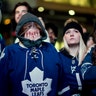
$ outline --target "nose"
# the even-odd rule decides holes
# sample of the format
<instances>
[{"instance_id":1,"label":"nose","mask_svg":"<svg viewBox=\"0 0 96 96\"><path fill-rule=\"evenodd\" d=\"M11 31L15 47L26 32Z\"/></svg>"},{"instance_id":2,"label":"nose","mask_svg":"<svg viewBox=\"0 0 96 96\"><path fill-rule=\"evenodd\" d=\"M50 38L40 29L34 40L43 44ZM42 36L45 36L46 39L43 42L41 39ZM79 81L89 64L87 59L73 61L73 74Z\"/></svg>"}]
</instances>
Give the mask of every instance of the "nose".
<instances>
[{"instance_id":1,"label":"nose","mask_svg":"<svg viewBox=\"0 0 96 96\"><path fill-rule=\"evenodd\" d=\"M74 37L74 32L70 32L70 37Z\"/></svg>"}]
</instances>

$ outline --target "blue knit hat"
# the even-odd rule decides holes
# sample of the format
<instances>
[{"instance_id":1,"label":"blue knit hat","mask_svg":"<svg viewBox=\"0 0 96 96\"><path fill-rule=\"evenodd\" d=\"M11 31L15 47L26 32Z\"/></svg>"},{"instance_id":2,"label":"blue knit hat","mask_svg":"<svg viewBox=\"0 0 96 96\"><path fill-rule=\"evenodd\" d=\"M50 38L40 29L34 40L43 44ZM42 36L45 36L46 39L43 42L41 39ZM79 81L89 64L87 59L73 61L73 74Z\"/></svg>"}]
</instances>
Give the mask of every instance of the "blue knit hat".
<instances>
[{"instance_id":1,"label":"blue knit hat","mask_svg":"<svg viewBox=\"0 0 96 96\"><path fill-rule=\"evenodd\" d=\"M64 25L63 35L63 37L65 33L68 29L73 28L77 29L81 34L83 38L83 31L81 25L78 23L73 21L69 23L65 26Z\"/></svg>"}]
</instances>

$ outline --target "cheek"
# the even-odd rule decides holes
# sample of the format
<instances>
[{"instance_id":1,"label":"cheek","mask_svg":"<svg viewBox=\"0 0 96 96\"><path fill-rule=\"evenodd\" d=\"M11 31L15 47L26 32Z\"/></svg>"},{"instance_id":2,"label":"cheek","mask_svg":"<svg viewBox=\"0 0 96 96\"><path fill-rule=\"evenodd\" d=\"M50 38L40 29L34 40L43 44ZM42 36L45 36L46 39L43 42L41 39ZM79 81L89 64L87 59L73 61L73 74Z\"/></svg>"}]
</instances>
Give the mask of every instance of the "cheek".
<instances>
[{"instance_id":1,"label":"cheek","mask_svg":"<svg viewBox=\"0 0 96 96\"><path fill-rule=\"evenodd\" d=\"M18 15L17 13L15 16L15 20L17 24L19 20Z\"/></svg>"},{"instance_id":2,"label":"cheek","mask_svg":"<svg viewBox=\"0 0 96 96\"><path fill-rule=\"evenodd\" d=\"M80 33L74 33L74 37L76 41L80 41L81 35Z\"/></svg>"},{"instance_id":3,"label":"cheek","mask_svg":"<svg viewBox=\"0 0 96 96\"><path fill-rule=\"evenodd\" d=\"M64 37L67 42L68 42L70 37L67 35L66 34L63 38L64 40Z\"/></svg>"},{"instance_id":4,"label":"cheek","mask_svg":"<svg viewBox=\"0 0 96 96\"><path fill-rule=\"evenodd\" d=\"M77 35L76 38L76 40L79 44L80 40L80 36Z\"/></svg>"},{"instance_id":5,"label":"cheek","mask_svg":"<svg viewBox=\"0 0 96 96\"><path fill-rule=\"evenodd\" d=\"M76 36L74 40L73 39L74 43L78 44L79 42L80 44L80 36Z\"/></svg>"},{"instance_id":6,"label":"cheek","mask_svg":"<svg viewBox=\"0 0 96 96\"><path fill-rule=\"evenodd\" d=\"M15 21L17 19L17 15L15 15Z\"/></svg>"}]
</instances>

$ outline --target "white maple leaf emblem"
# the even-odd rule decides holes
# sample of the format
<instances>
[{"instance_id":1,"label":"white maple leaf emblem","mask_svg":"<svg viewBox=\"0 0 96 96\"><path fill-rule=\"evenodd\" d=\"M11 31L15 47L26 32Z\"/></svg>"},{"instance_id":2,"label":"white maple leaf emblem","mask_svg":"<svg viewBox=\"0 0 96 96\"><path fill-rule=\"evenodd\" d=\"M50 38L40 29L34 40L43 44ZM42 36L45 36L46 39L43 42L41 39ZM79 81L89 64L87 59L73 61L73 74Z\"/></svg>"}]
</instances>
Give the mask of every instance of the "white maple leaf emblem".
<instances>
[{"instance_id":1,"label":"white maple leaf emblem","mask_svg":"<svg viewBox=\"0 0 96 96\"><path fill-rule=\"evenodd\" d=\"M43 81L44 72L39 69L39 68L36 67L30 72L29 73L31 80L32 81L27 80L23 80L22 83L23 90L22 91L23 93L29 96L47 96L48 92L52 91L51 90L51 87L52 79L47 78L44 80Z\"/></svg>"}]
</instances>

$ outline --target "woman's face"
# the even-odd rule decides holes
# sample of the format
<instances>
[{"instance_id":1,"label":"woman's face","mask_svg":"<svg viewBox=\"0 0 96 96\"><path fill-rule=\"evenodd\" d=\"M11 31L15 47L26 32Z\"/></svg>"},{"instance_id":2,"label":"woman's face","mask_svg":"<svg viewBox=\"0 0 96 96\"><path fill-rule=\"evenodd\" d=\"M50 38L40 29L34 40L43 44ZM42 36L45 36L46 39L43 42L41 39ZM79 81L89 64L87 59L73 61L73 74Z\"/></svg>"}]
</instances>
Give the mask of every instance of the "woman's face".
<instances>
[{"instance_id":1,"label":"woman's face","mask_svg":"<svg viewBox=\"0 0 96 96\"><path fill-rule=\"evenodd\" d=\"M80 40L80 33L77 29L72 28L68 29L65 33L65 34L63 38L65 38L66 41L68 45L74 45L79 44Z\"/></svg>"},{"instance_id":2,"label":"woman's face","mask_svg":"<svg viewBox=\"0 0 96 96\"><path fill-rule=\"evenodd\" d=\"M41 37L40 32L40 26L33 22L25 24L25 26L23 28L23 32L24 33L20 34L24 36L24 38L35 41L39 39Z\"/></svg>"},{"instance_id":3,"label":"woman's face","mask_svg":"<svg viewBox=\"0 0 96 96\"><path fill-rule=\"evenodd\" d=\"M18 23L22 16L22 15L26 14L28 10L26 6L18 6L15 11L15 19L16 23Z\"/></svg>"}]
</instances>

